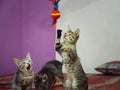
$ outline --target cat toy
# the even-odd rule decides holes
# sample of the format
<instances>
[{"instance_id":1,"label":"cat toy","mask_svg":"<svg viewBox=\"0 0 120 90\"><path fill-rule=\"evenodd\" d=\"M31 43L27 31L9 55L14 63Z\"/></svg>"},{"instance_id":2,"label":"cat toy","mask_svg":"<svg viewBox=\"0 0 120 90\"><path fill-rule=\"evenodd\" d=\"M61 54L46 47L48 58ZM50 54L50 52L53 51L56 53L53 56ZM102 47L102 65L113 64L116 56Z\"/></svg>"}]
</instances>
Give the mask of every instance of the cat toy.
<instances>
[{"instance_id":1,"label":"cat toy","mask_svg":"<svg viewBox=\"0 0 120 90\"><path fill-rule=\"evenodd\" d=\"M52 25L51 23L51 27L54 27L56 25L58 17L59 19L60 17L60 11L57 9L59 8L58 4L60 0L48 0L52 2L53 8L52 13L51 11L51 16L53 20Z\"/></svg>"}]
</instances>

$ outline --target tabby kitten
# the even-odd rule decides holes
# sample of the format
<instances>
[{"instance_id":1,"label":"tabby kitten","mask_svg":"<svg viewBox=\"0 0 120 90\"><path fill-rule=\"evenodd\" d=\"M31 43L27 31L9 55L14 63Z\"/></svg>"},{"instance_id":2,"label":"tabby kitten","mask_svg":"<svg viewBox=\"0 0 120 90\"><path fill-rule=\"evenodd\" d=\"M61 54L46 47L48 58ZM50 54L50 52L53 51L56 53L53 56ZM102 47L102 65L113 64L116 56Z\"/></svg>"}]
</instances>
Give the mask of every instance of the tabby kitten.
<instances>
[{"instance_id":1,"label":"tabby kitten","mask_svg":"<svg viewBox=\"0 0 120 90\"><path fill-rule=\"evenodd\" d=\"M62 43L60 42L61 34L62 31L61 30L57 30L56 48L56 51L59 53L63 60L63 65L64 63L67 73L66 88L66 90L88 90L87 76L86 75L84 71L80 62L80 60L77 54L76 45L76 43L79 37L79 33L80 31L81 30L77 29L73 32L74 31L71 31L70 27L68 27L68 31L65 33L64 34L64 39Z\"/></svg>"},{"instance_id":2,"label":"tabby kitten","mask_svg":"<svg viewBox=\"0 0 120 90\"><path fill-rule=\"evenodd\" d=\"M62 81L64 84L64 77L62 73L62 63L60 61L54 60L50 60L52 61L49 61L43 65L39 72L38 73L38 74L35 78L35 83L34 81L36 89L39 90L50 90L52 86L54 86L56 82L56 77L59 77Z\"/></svg>"},{"instance_id":3,"label":"tabby kitten","mask_svg":"<svg viewBox=\"0 0 120 90\"><path fill-rule=\"evenodd\" d=\"M12 87L13 85L13 90L31 90L33 80L34 76L34 71L33 73L32 66L33 64L29 53L28 53L25 59L19 60L15 58L14 57L14 61L18 68L17 72L16 72L13 80L13 84Z\"/></svg>"}]
</instances>

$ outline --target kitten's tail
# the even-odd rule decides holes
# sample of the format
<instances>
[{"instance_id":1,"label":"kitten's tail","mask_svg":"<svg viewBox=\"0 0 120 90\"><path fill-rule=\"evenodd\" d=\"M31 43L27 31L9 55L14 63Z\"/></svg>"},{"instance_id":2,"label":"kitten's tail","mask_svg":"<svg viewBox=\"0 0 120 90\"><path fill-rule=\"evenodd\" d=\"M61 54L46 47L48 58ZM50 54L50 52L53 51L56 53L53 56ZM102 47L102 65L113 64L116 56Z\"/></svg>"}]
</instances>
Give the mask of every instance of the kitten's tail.
<instances>
[{"instance_id":1,"label":"kitten's tail","mask_svg":"<svg viewBox=\"0 0 120 90\"><path fill-rule=\"evenodd\" d=\"M6 82L2 83L1 81L0 86L12 86L12 82Z\"/></svg>"}]
</instances>

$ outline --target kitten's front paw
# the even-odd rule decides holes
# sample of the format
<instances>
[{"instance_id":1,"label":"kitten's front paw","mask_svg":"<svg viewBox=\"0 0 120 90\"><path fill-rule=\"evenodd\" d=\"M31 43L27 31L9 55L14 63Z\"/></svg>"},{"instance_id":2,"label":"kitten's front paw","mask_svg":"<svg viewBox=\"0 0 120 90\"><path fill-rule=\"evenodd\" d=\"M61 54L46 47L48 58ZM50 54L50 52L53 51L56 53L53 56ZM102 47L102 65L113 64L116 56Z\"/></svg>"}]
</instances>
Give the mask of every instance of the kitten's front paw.
<instances>
[{"instance_id":1,"label":"kitten's front paw","mask_svg":"<svg viewBox=\"0 0 120 90\"><path fill-rule=\"evenodd\" d=\"M57 31L57 38L61 38L62 31L63 30L59 29Z\"/></svg>"}]
</instances>

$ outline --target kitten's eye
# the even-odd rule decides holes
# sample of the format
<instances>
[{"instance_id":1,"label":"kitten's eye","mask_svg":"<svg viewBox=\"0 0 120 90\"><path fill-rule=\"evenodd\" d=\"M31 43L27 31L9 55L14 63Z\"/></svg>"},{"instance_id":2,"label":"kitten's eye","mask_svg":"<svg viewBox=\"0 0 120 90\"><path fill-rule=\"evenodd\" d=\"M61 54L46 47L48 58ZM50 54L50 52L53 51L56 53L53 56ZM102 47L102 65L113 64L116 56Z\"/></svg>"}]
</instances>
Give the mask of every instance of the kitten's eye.
<instances>
[{"instance_id":1,"label":"kitten's eye","mask_svg":"<svg viewBox=\"0 0 120 90\"><path fill-rule=\"evenodd\" d=\"M78 36L80 34L77 33L75 33L73 34Z\"/></svg>"}]
</instances>

